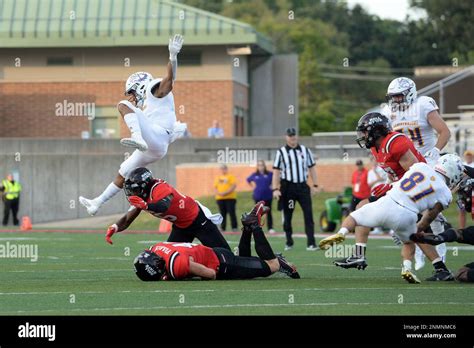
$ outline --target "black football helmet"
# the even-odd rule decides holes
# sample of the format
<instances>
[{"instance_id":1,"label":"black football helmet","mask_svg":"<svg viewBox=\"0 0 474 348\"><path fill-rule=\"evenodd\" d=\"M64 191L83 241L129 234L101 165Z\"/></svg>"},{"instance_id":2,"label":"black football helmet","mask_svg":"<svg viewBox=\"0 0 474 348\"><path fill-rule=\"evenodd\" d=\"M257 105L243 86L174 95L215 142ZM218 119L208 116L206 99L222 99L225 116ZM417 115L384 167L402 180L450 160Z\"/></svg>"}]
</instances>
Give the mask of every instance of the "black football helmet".
<instances>
[{"instance_id":1,"label":"black football helmet","mask_svg":"<svg viewBox=\"0 0 474 348\"><path fill-rule=\"evenodd\" d=\"M154 183L154 179L151 171L144 167L140 167L133 170L125 181L124 186L124 191L127 197L132 196L136 196L146 199L150 193L151 188Z\"/></svg>"},{"instance_id":2,"label":"black football helmet","mask_svg":"<svg viewBox=\"0 0 474 348\"><path fill-rule=\"evenodd\" d=\"M161 280L166 273L165 266L165 261L163 258L149 250L145 250L136 257L134 261L134 266L137 277L143 281L157 281Z\"/></svg>"},{"instance_id":3,"label":"black football helmet","mask_svg":"<svg viewBox=\"0 0 474 348\"><path fill-rule=\"evenodd\" d=\"M474 179L466 177L460 182L458 190L457 193L458 195L457 204L459 208L469 213L472 212L472 204L474 184Z\"/></svg>"},{"instance_id":4,"label":"black football helmet","mask_svg":"<svg viewBox=\"0 0 474 348\"><path fill-rule=\"evenodd\" d=\"M378 138L385 137L388 133L392 131L391 121L384 115L380 113L376 112L371 112L362 116L359 121L356 129L357 133L357 137L356 141L361 148L365 148L369 149L375 146L375 142Z\"/></svg>"}]
</instances>

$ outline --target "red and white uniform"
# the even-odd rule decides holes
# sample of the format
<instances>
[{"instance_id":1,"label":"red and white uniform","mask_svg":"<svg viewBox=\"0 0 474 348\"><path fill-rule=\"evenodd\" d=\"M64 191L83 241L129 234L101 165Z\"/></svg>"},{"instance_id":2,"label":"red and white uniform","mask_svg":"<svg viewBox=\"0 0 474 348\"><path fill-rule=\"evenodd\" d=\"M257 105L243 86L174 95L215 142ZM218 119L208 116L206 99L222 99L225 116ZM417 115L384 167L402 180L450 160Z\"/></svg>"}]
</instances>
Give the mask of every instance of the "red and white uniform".
<instances>
[{"instance_id":1,"label":"red and white uniform","mask_svg":"<svg viewBox=\"0 0 474 348\"><path fill-rule=\"evenodd\" d=\"M389 179L393 182L397 181L405 174L406 170L399 163L400 159L407 151L411 151L420 162L426 163L426 161L419 151L418 152L410 139L404 134L397 132L390 132L383 140L378 151L374 146L370 149L379 166L388 174Z\"/></svg>"},{"instance_id":2,"label":"red and white uniform","mask_svg":"<svg viewBox=\"0 0 474 348\"><path fill-rule=\"evenodd\" d=\"M220 261L212 249L203 245L188 243L160 242L152 246L150 250L164 259L166 264L166 271L171 278L177 280L192 277L190 273L190 257L192 257L194 262L198 263L214 270L217 272Z\"/></svg>"},{"instance_id":3,"label":"red and white uniform","mask_svg":"<svg viewBox=\"0 0 474 348\"><path fill-rule=\"evenodd\" d=\"M172 194L173 196L170 207L164 212L157 212L150 209L146 210L149 213L159 218L168 220L180 228L185 228L191 225L196 218L199 212L199 207L196 201L190 197L182 194L164 180L158 179L152 187L151 192L147 200L147 204L155 203L169 195Z\"/></svg>"}]
</instances>

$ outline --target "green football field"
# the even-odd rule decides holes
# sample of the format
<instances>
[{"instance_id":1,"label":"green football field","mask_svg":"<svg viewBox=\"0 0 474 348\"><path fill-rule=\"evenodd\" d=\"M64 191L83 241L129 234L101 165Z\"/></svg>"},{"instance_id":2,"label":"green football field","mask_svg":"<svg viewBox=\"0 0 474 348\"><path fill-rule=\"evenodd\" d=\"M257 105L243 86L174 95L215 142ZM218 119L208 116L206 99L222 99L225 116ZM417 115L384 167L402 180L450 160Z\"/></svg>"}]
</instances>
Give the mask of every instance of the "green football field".
<instances>
[{"instance_id":1,"label":"green football field","mask_svg":"<svg viewBox=\"0 0 474 348\"><path fill-rule=\"evenodd\" d=\"M442 314L467 315L474 313L474 295L473 286L456 282L426 282L416 285L406 283L400 277L400 261L399 250L390 239L373 238L369 240L367 257L370 266L364 271L339 269L332 265L333 255L321 251L309 252L305 250L305 237L295 238L295 248L283 254L296 265L303 279L295 280L278 273L269 278L244 281L202 281L196 280L146 283L139 281L134 274L132 266L134 257L142 250L155 242L165 240L166 236L154 233L131 233L114 236L114 246L105 244L103 232L75 233L65 230L61 232L10 232L0 233L0 244L38 244L39 259L34 263L28 259L0 258L0 315L190 315L420 315L438 315ZM451 244L448 256L448 265L453 271L468 262L474 261L474 248L463 245ZM284 246L283 234L268 237L275 251L282 251ZM147 229L156 228L157 220L144 216L135 227ZM431 274L432 268L429 264L416 273L422 280ZM226 235L232 248L237 245L239 235ZM252 205L248 198L239 208L244 209ZM301 224L301 216L296 214L296 225ZM354 239L348 239L345 244L351 245ZM314 210L322 208L318 202Z\"/></svg>"}]
</instances>

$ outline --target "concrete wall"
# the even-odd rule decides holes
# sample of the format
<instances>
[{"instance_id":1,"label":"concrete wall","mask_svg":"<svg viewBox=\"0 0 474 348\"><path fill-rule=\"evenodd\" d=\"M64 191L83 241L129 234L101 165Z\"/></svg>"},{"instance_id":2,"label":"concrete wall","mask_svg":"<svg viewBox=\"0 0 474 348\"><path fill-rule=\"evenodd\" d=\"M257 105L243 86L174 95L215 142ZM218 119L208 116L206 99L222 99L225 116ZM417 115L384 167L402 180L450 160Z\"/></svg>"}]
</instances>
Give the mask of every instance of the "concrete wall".
<instances>
[{"instance_id":1,"label":"concrete wall","mask_svg":"<svg viewBox=\"0 0 474 348\"><path fill-rule=\"evenodd\" d=\"M78 202L78 196L93 197L99 194L115 178L119 166L123 159L123 154L119 153L102 154L98 153L76 153L36 154L20 153L19 162L14 154L0 154L0 171L2 178L7 172L18 171L23 188L20 205L20 216L29 215L34 223L70 219L88 216L85 210ZM164 158L159 162L149 166L156 177L164 178L174 185L176 184L176 178L175 167L181 163L204 160L208 156L192 154L175 154ZM99 214L104 215L123 212L128 208L125 196L121 193L105 205Z\"/></svg>"},{"instance_id":2,"label":"concrete wall","mask_svg":"<svg viewBox=\"0 0 474 348\"><path fill-rule=\"evenodd\" d=\"M85 210L79 206L77 200L79 195L93 197L99 194L114 179L127 151L115 139L91 139L87 140L14 138L0 138L0 177L3 178L8 172L18 171L23 188L21 199L20 216L29 215L34 223L87 217ZM150 167L156 177L164 178L184 192L197 196L208 193L203 176L207 178L213 176L218 165L218 151L226 150L257 150L257 159L263 159L272 162L276 149L284 144L284 137L241 137L230 139L181 139L172 145L167 156ZM366 158L366 152L360 149L349 149L346 162L341 149L336 145L342 139L327 137L322 144L316 137L302 137L299 142L311 148L316 157L324 160L318 162L318 172L327 191L339 190L344 185L348 174L357 158ZM127 207L126 201L122 193L113 199L105 205L99 214L103 215L123 212ZM242 167L242 180L254 169L247 163L236 167ZM337 149L323 149L331 141ZM210 172L202 171L203 164L214 170ZM348 142L353 139L348 134L343 140ZM183 169L199 167L198 171ZM341 180L333 180L337 175ZM329 163L326 158L333 158ZM246 187L243 182L242 190ZM331 167L326 167L327 162Z\"/></svg>"}]
</instances>

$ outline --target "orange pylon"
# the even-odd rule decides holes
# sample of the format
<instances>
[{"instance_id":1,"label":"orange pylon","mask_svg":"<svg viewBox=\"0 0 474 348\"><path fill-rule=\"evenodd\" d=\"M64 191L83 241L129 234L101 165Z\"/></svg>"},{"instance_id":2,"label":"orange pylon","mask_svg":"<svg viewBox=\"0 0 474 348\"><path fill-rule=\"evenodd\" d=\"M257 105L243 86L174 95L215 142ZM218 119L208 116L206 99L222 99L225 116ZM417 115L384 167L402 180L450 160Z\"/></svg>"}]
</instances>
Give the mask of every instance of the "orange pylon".
<instances>
[{"instance_id":1,"label":"orange pylon","mask_svg":"<svg viewBox=\"0 0 474 348\"><path fill-rule=\"evenodd\" d=\"M29 216L24 216L22 217L21 230L24 231L31 230L32 228L32 224L31 220Z\"/></svg>"}]
</instances>

